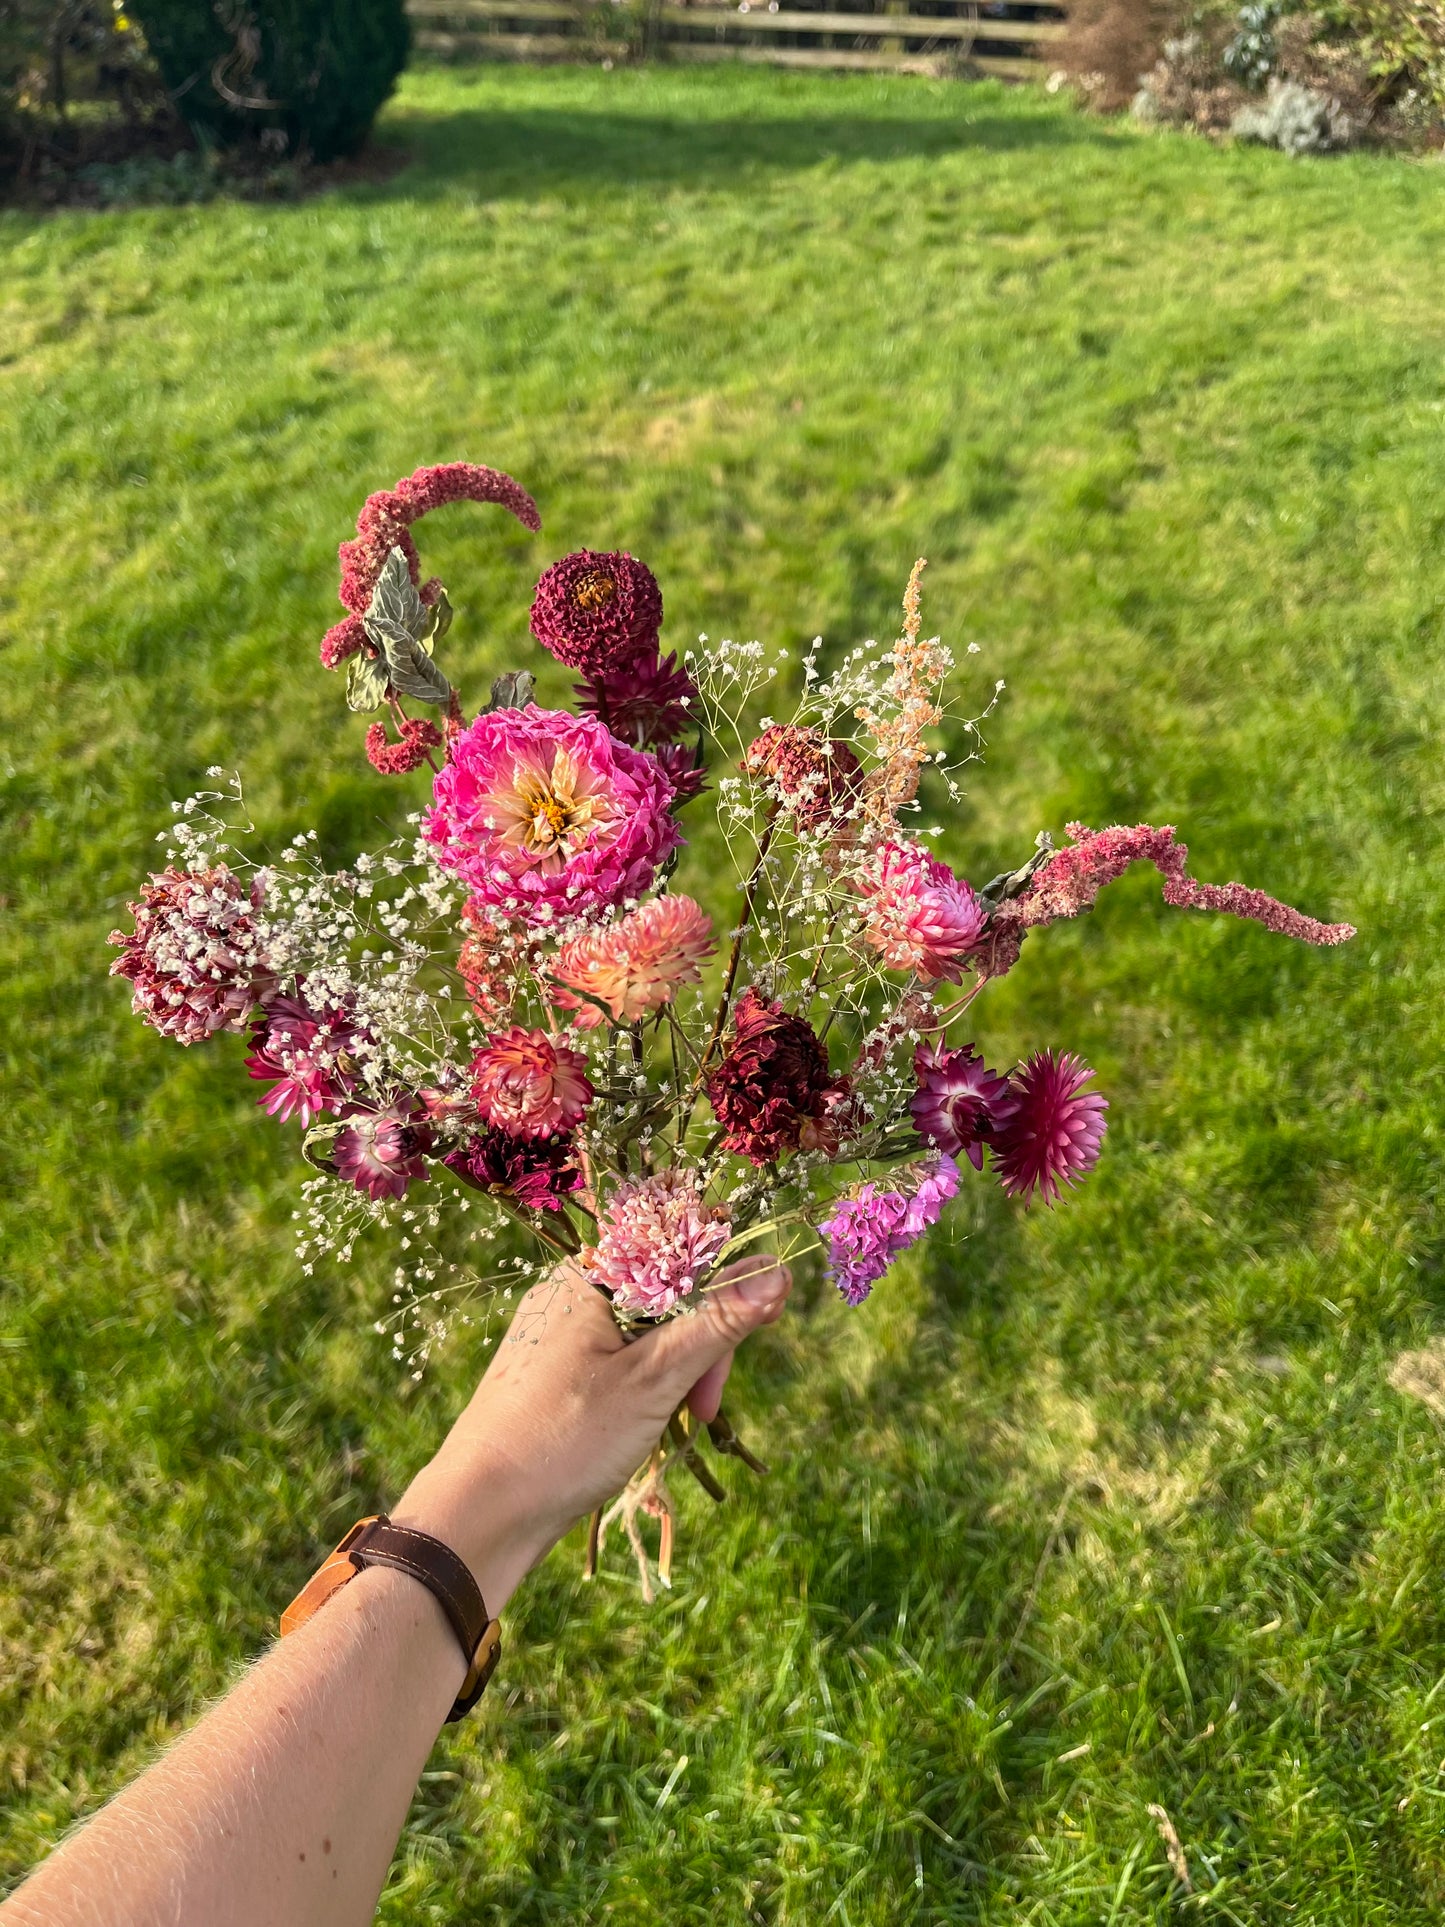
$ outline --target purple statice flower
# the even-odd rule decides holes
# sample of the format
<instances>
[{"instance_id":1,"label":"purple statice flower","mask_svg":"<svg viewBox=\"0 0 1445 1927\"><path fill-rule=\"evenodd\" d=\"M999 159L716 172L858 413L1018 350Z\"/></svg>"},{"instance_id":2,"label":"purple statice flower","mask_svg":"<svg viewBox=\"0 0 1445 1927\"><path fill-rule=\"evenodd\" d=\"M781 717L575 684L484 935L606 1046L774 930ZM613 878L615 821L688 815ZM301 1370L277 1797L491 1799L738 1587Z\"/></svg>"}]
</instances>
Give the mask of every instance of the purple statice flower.
<instances>
[{"instance_id":1,"label":"purple statice flower","mask_svg":"<svg viewBox=\"0 0 1445 1927\"><path fill-rule=\"evenodd\" d=\"M334 1140L329 1153L338 1175L374 1200L404 1197L410 1181L427 1177L424 1154L431 1146L431 1132L425 1121L404 1100L383 1111L354 1113Z\"/></svg>"},{"instance_id":2,"label":"purple statice flower","mask_svg":"<svg viewBox=\"0 0 1445 1927\"><path fill-rule=\"evenodd\" d=\"M983 1148L1013 1107L1007 1076L988 1070L974 1045L951 1049L921 1042L915 1051L914 1068L918 1087L909 1106L914 1125L924 1141L955 1157L966 1154L976 1169L982 1170Z\"/></svg>"},{"instance_id":3,"label":"purple statice flower","mask_svg":"<svg viewBox=\"0 0 1445 1927\"><path fill-rule=\"evenodd\" d=\"M281 1122L297 1115L307 1128L325 1111L342 1112L356 1086L356 1046L364 1036L349 1012L332 1004L316 1010L304 1000L304 983L298 983L296 997L275 994L266 999L251 1037L252 1050L244 1062L253 1080L277 1080L259 1100L261 1107Z\"/></svg>"},{"instance_id":4,"label":"purple statice flower","mask_svg":"<svg viewBox=\"0 0 1445 1927\"><path fill-rule=\"evenodd\" d=\"M1075 1185L1096 1166L1106 1126L1107 1099L1084 1088L1095 1072L1075 1053L1038 1052L1014 1073L1010 1086L1015 1105L993 1139L994 1169L1006 1194L1030 1202L1035 1194L1050 1206L1061 1195L1060 1184Z\"/></svg>"},{"instance_id":5,"label":"purple statice flower","mask_svg":"<svg viewBox=\"0 0 1445 1927\"><path fill-rule=\"evenodd\" d=\"M940 1217L944 1203L956 1194L959 1182L958 1168L952 1156L942 1152L900 1173L907 1189L883 1191L871 1180L839 1202L832 1215L819 1226L828 1243L828 1277L851 1306L861 1303L899 1255L915 1244Z\"/></svg>"}]
</instances>

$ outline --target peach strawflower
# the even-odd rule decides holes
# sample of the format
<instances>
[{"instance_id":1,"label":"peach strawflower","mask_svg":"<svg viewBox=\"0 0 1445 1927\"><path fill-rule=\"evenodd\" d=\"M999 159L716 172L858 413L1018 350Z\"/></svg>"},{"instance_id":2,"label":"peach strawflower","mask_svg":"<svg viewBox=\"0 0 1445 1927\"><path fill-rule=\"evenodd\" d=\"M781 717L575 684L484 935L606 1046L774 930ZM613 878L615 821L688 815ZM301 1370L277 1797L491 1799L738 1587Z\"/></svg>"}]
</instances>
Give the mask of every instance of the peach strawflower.
<instances>
[{"instance_id":1,"label":"peach strawflower","mask_svg":"<svg viewBox=\"0 0 1445 1927\"><path fill-rule=\"evenodd\" d=\"M471 1092L482 1119L517 1138L543 1138L572 1128L579 1122L595 1093L586 1073L586 1058L579 1052L548 1037L544 1032L515 1025L494 1036L471 1060Z\"/></svg>"},{"instance_id":2,"label":"peach strawflower","mask_svg":"<svg viewBox=\"0 0 1445 1927\"><path fill-rule=\"evenodd\" d=\"M551 973L562 985L606 1005L617 1022L633 1022L670 1001L681 986L698 981L701 964L714 948L711 919L686 895L665 896L643 904L610 927L584 932L564 943ZM568 997L559 1000L575 1007L575 1000Z\"/></svg>"},{"instance_id":3,"label":"peach strawflower","mask_svg":"<svg viewBox=\"0 0 1445 1927\"><path fill-rule=\"evenodd\" d=\"M869 900L864 935L889 969L912 969L922 982L960 981L966 958L983 933L987 914L971 886L919 844L889 842L879 845L871 862L857 880L857 888Z\"/></svg>"}]
</instances>

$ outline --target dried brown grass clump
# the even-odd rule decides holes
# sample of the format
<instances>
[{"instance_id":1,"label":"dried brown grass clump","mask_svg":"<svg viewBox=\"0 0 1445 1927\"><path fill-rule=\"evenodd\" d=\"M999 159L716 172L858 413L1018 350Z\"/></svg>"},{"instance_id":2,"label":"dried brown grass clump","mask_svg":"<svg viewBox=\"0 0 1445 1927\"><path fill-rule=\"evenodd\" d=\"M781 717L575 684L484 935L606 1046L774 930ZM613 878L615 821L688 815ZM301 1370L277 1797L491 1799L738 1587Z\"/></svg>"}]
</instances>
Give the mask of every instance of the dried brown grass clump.
<instances>
[{"instance_id":1,"label":"dried brown grass clump","mask_svg":"<svg viewBox=\"0 0 1445 1927\"><path fill-rule=\"evenodd\" d=\"M1097 108L1108 112L1127 106L1137 90L1140 78L1155 65L1177 10L1166 0L1070 0L1066 34L1057 44L1057 65Z\"/></svg>"}]
</instances>

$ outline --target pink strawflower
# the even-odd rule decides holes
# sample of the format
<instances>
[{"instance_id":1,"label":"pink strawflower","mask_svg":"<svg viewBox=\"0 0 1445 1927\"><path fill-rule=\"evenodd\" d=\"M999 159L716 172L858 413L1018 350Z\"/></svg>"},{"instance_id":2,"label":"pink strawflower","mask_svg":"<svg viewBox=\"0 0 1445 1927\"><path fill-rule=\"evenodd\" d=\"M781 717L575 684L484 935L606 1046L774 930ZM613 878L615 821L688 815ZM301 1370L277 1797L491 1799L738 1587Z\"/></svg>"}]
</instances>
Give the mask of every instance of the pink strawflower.
<instances>
[{"instance_id":1,"label":"pink strawflower","mask_svg":"<svg viewBox=\"0 0 1445 1927\"><path fill-rule=\"evenodd\" d=\"M1163 877L1163 900L1173 907L1218 911L1258 922L1270 931L1318 946L1337 946L1357 934L1353 925L1322 923L1259 891L1233 882L1222 886L1199 883L1187 875L1187 846L1178 840L1174 826L1115 826L1096 832L1077 822L1066 826L1074 844L1058 851L1043 864L1017 898L1002 904L993 913L987 938L980 948L980 961L991 977L1003 976L1016 960L1026 930L1078 915L1091 909L1100 891L1138 861L1150 861Z\"/></svg>"},{"instance_id":2,"label":"pink strawflower","mask_svg":"<svg viewBox=\"0 0 1445 1927\"><path fill-rule=\"evenodd\" d=\"M428 759L429 752L441 746L444 740L441 732L433 722L423 718L405 718L399 725L400 741L390 743L382 723L374 723L367 730L365 741L366 754L373 767L383 774L403 774L415 769Z\"/></svg>"},{"instance_id":3,"label":"pink strawflower","mask_svg":"<svg viewBox=\"0 0 1445 1927\"><path fill-rule=\"evenodd\" d=\"M704 1204L695 1173L676 1167L652 1176L624 1181L614 1192L602 1220L598 1242L589 1260L592 1280L610 1293L617 1308L636 1315L663 1317L694 1290L716 1263L732 1231L726 1209Z\"/></svg>"},{"instance_id":4,"label":"pink strawflower","mask_svg":"<svg viewBox=\"0 0 1445 1927\"><path fill-rule=\"evenodd\" d=\"M647 891L660 865L682 839L669 813L674 791L653 757L620 744L595 719L529 707L482 714L451 744L450 758L433 785L434 805L424 821L423 834L438 849L438 860L465 880L482 903L537 924L602 908Z\"/></svg>"},{"instance_id":5,"label":"pink strawflower","mask_svg":"<svg viewBox=\"0 0 1445 1927\"><path fill-rule=\"evenodd\" d=\"M952 1049L924 1042L916 1046L914 1068L918 1086L909 1108L916 1129L922 1139L955 1157L965 1153L976 1169L982 1169L984 1148L1013 1107L1008 1077L988 1070L974 1045Z\"/></svg>"},{"instance_id":6,"label":"pink strawflower","mask_svg":"<svg viewBox=\"0 0 1445 1927\"><path fill-rule=\"evenodd\" d=\"M649 568L626 552L595 553L584 549L562 558L548 568L538 582L530 618L533 636L561 662L591 677L614 674L640 657L656 653L663 612L661 590Z\"/></svg>"},{"instance_id":7,"label":"pink strawflower","mask_svg":"<svg viewBox=\"0 0 1445 1927\"><path fill-rule=\"evenodd\" d=\"M404 1197L410 1182L428 1176L423 1154L431 1148L431 1134L425 1122L414 1115L406 1101L380 1112L354 1114L332 1142L330 1155L338 1175L375 1200Z\"/></svg>"},{"instance_id":8,"label":"pink strawflower","mask_svg":"<svg viewBox=\"0 0 1445 1927\"><path fill-rule=\"evenodd\" d=\"M933 1158L899 1171L902 1188L884 1191L876 1182L867 1181L839 1202L819 1227L828 1244L828 1277L851 1306L862 1302L898 1256L913 1245L940 1217L944 1204L956 1194L959 1182L958 1166L948 1154L939 1152Z\"/></svg>"},{"instance_id":9,"label":"pink strawflower","mask_svg":"<svg viewBox=\"0 0 1445 1927\"><path fill-rule=\"evenodd\" d=\"M652 899L607 928L586 931L564 943L550 973L561 984L607 1006L615 1021L632 1023L672 1000L680 986L698 982L701 964L715 949L711 920L689 896L681 895ZM580 999L565 996L557 1000L577 1009ZM595 1013L595 1004L585 1005Z\"/></svg>"},{"instance_id":10,"label":"pink strawflower","mask_svg":"<svg viewBox=\"0 0 1445 1927\"><path fill-rule=\"evenodd\" d=\"M356 538L340 545L341 576L339 599L350 614L327 633L321 645L321 661L332 670L362 647L365 640L362 618L392 548L399 547L405 555L413 584L420 582L420 563L409 526L436 507L463 500L502 505L533 533L542 526L532 497L507 474L475 464L458 462L420 468L391 489L369 495L358 517ZM434 577L419 588L422 602L434 604L442 586Z\"/></svg>"},{"instance_id":11,"label":"pink strawflower","mask_svg":"<svg viewBox=\"0 0 1445 1927\"><path fill-rule=\"evenodd\" d=\"M268 995L251 1036L251 1050L244 1062L252 1080L276 1080L258 1102L267 1113L283 1122L296 1115L306 1129L324 1112L342 1113L356 1089L356 1046L365 1037L349 1012L333 1004L316 1009L305 1001L303 982L296 996Z\"/></svg>"},{"instance_id":12,"label":"pink strawflower","mask_svg":"<svg viewBox=\"0 0 1445 1927\"><path fill-rule=\"evenodd\" d=\"M697 687L687 670L678 667L675 652L662 659L655 651L575 686L579 709L598 718L618 738L639 750L673 742L701 720Z\"/></svg>"},{"instance_id":13,"label":"pink strawflower","mask_svg":"<svg viewBox=\"0 0 1445 1927\"><path fill-rule=\"evenodd\" d=\"M124 951L111 965L110 974L128 978L134 986L132 1010L160 1032L187 1046L225 1029L241 1030L270 980L262 962L260 938L250 913L260 908L265 886L259 875L249 889L223 864L204 871L182 872L171 868L150 877L139 902L128 905L135 922L132 933L113 931L107 940Z\"/></svg>"},{"instance_id":14,"label":"pink strawflower","mask_svg":"<svg viewBox=\"0 0 1445 1927\"><path fill-rule=\"evenodd\" d=\"M561 1210L563 1198L580 1188L584 1180L576 1161L575 1139L568 1133L541 1139L522 1139L490 1126L443 1159L446 1166L464 1180L485 1190L502 1194L524 1209Z\"/></svg>"},{"instance_id":15,"label":"pink strawflower","mask_svg":"<svg viewBox=\"0 0 1445 1927\"><path fill-rule=\"evenodd\" d=\"M922 982L959 981L969 953L983 931L986 913L972 887L918 843L886 842L877 847L857 880L857 888L868 900L864 935L890 969L912 969Z\"/></svg>"},{"instance_id":16,"label":"pink strawflower","mask_svg":"<svg viewBox=\"0 0 1445 1927\"><path fill-rule=\"evenodd\" d=\"M544 1032L515 1025L493 1037L473 1058L470 1067L472 1097L483 1120L515 1137L541 1139L575 1127L595 1094L586 1072L586 1059L581 1053L548 1037Z\"/></svg>"},{"instance_id":17,"label":"pink strawflower","mask_svg":"<svg viewBox=\"0 0 1445 1927\"><path fill-rule=\"evenodd\" d=\"M1047 1050L1037 1052L1009 1080L1013 1108L993 1135L993 1167L1006 1194L1030 1202L1035 1194L1051 1206L1061 1195L1060 1184L1075 1186L1096 1166L1106 1126L1107 1099L1083 1088L1096 1074L1078 1055Z\"/></svg>"}]
</instances>

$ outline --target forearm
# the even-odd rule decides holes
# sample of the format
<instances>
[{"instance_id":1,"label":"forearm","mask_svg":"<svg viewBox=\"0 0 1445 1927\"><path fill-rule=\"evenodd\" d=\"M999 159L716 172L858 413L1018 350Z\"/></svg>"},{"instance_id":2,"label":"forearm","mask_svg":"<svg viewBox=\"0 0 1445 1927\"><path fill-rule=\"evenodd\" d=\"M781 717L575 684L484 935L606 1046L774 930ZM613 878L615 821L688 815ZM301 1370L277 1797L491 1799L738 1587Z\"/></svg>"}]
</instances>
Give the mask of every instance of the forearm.
<instances>
[{"instance_id":1,"label":"forearm","mask_svg":"<svg viewBox=\"0 0 1445 1927\"><path fill-rule=\"evenodd\" d=\"M456 1638L431 1594L405 1574L374 1567L340 1590L308 1624L276 1647L177 1747L55 1853L0 1912L4 1927L286 1927L361 1927L370 1920L418 1778L466 1670Z\"/></svg>"}]
</instances>

